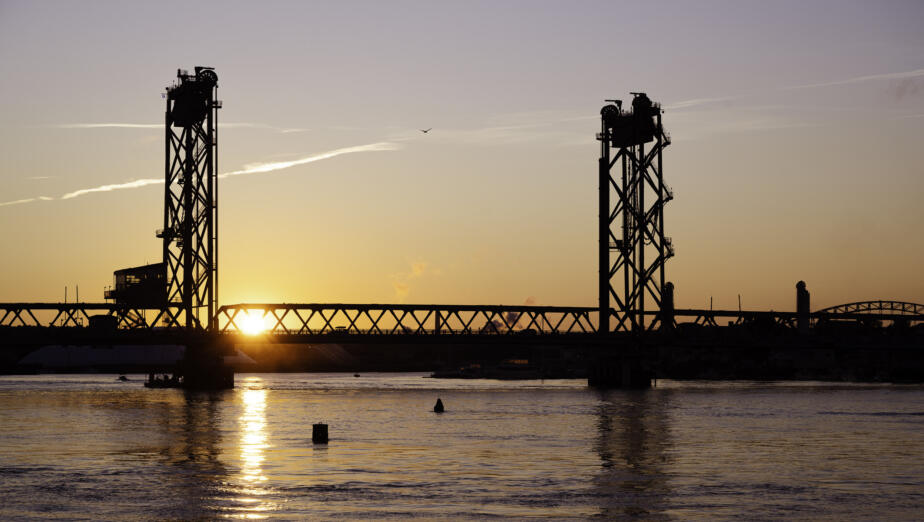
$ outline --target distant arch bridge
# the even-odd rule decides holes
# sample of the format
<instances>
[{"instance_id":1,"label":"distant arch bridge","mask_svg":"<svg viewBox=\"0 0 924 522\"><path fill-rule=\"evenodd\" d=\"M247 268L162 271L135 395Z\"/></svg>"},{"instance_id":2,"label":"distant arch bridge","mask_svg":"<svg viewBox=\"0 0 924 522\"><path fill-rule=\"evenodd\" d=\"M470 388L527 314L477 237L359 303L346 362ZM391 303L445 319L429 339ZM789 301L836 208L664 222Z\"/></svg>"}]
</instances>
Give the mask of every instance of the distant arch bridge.
<instances>
[{"instance_id":1,"label":"distant arch bridge","mask_svg":"<svg viewBox=\"0 0 924 522\"><path fill-rule=\"evenodd\" d=\"M924 312L924 304L900 301L882 300L873 300L849 303L828 307L817 311L813 314L816 319L823 319L830 316L841 318L845 316L853 316L859 319L875 319L888 320L905 319L919 322Z\"/></svg>"}]
</instances>

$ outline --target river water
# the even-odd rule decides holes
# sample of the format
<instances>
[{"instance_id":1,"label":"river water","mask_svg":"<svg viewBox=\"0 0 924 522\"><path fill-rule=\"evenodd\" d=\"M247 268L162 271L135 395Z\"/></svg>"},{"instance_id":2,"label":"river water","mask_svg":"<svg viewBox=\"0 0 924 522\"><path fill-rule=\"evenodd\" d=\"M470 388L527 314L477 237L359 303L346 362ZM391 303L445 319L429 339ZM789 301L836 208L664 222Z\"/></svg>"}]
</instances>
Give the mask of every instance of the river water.
<instances>
[{"instance_id":1,"label":"river water","mask_svg":"<svg viewBox=\"0 0 924 522\"><path fill-rule=\"evenodd\" d=\"M918 519L924 515L924 386L906 386L809 383L717 383L660 381L653 390L598 392L575 380L534 381L438 380L419 374L238 374L235 389L211 394L143 388L141 374L119 383L113 375L0 376L0 519L189 519L250 518L297 519L381 517L466 518L511 517L651 519ZM326 445L311 444L311 424L328 423L331 441ZM447 406L443 415L431 411L438 396Z\"/></svg>"}]
</instances>

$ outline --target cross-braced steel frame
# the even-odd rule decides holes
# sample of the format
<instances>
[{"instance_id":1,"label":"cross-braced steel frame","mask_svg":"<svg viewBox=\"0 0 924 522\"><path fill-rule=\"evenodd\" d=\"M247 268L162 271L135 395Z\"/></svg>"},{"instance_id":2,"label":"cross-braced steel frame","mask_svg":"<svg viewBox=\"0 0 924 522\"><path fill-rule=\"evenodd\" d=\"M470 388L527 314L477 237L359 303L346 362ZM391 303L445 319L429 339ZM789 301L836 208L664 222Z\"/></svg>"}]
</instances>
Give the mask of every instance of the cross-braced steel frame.
<instances>
[{"instance_id":1,"label":"cross-braced steel frame","mask_svg":"<svg viewBox=\"0 0 924 522\"><path fill-rule=\"evenodd\" d=\"M131 330L152 329L155 323L151 319L155 315L142 308L122 306L110 303L0 303L0 327L27 327L60 328L67 327L84 328L90 326L91 316L105 315L115 318L115 324L119 329Z\"/></svg>"},{"instance_id":2,"label":"cross-braced steel frame","mask_svg":"<svg viewBox=\"0 0 924 522\"><path fill-rule=\"evenodd\" d=\"M660 322L660 315L655 315L646 322L646 309L649 305L660 311L665 280L665 263L674 253L670 238L665 236L664 205L674 197L663 181L662 150L671 143L669 137L662 129L660 105L651 103L643 93L634 93L633 111L623 111L619 100L601 109L601 131L597 138L601 144L599 163L599 332L624 331L641 331L655 328Z\"/></svg>"},{"instance_id":3,"label":"cross-braced steel frame","mask_svg":"<svg viewBox=\"0 0 924 522\"><path fill-rule=\"evenodd\" d=\"M218 331L222 333L242 332L244 318L258 314L267 335L302 335L345 334L380 336L407 335L508 335L588 334L595 332L594 309L583 307L507 306L423 305L369 304L321 304L317 303L299 304L254 304L223 305L218 312Z\"/></svg>"},{"instance_id":4,"label":"cross-braced steel frame","mask_svg":"<svg viewBox=\"0 0 924 522\"><path fill-rule=\"evenodd\" d=\"M217 334L240 334L245 317L257 315L264 319L265 335L309 335L348 334L373 337L435 335L453 336L514 335L595 335L599 323L598 309L588 307L358 304L265 304L248 303L221 306L216 313ZM107 303L0 303L0 328L34 327L45 328L87 328L93 315L113 316L120 331L162 331L152 310ZM858 321L873 319L918 324L924 322L924 305L904 302L873 301L841 305L810 313L813 324L823 320ZM674 316L688 322L704 326L767 324L795 330L798 316L796 312L676 309ZM651 310L644 313L653 319L661 312Z\"/></svg>"},{"instance_id":5,"label":"cross-braced steel frame","mask_svg":"<svg viewBox=\"0 0 924 522\"><path fill-rule=\"evenodd\" d=\"M172 86L167 88L165 126L165 178L164 227L157 235L163 239L163 258L167 272L167 305L158 317L164 326L192 328L211 327L217 308L217 223L217 112L221 105L217 98L217 76L211 68L196 67L194 75L178 70L178 81Z\"/></svg>"}]
</instances>

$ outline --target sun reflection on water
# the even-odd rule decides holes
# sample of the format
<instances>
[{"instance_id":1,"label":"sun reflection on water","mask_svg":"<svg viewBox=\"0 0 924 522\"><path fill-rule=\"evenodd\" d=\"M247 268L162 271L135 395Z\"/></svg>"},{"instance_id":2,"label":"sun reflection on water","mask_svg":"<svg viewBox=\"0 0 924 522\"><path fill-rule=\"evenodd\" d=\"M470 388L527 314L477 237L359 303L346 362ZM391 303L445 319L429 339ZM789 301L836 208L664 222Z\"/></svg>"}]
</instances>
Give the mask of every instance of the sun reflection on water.
<instances>
[{"instance_id":1,"label":"sun reflection on water","mask_svg":"<svg viewBox=\"0 0 924 522\"><path fill-rule=\"evenodd\" d=\"M238 516L242 518L266 518L260 513L272 509L268 502L264 502L263 498L268 492L263 485L267 480L263 467L266 451L269 447L266 418L266 408L267 390L263 388L263 381L258 377L248 377L243 383L241 396L243 408L239 421L241 437L240 442L240 454L241 464L240 479L241 483L240 496L235 499L239 506Z\"/></svg>"}]
</instances>

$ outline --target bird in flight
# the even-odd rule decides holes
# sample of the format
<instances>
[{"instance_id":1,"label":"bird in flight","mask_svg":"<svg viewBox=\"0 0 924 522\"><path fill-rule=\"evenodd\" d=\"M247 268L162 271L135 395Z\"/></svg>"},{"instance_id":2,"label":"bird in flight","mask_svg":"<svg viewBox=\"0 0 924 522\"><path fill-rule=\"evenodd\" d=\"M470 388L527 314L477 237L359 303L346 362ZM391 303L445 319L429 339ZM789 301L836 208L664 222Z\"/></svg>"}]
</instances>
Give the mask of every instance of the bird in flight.
<instances>
[{"instance_id":1,"label":"bird in flight","mask_svg":"<svg viewBox=\"0 0 924 522\"><path fill-rule=\"evenodd\" d=\"M430 128L426 129L420 129L421 132L425 134L429 132L433 128Z\"/></svg>"}]
</instances>

